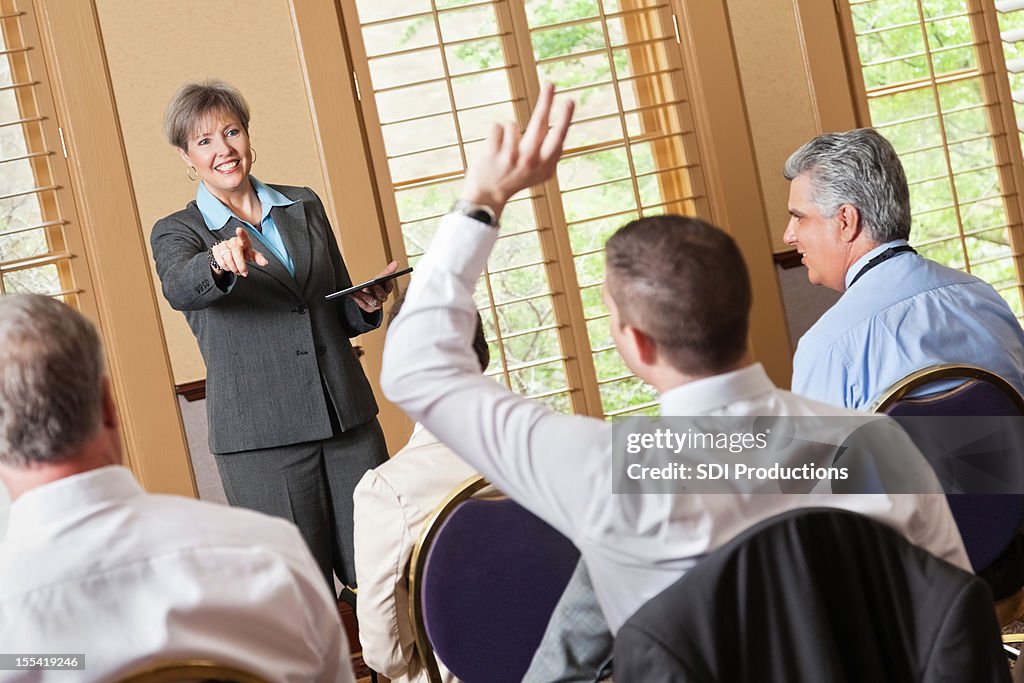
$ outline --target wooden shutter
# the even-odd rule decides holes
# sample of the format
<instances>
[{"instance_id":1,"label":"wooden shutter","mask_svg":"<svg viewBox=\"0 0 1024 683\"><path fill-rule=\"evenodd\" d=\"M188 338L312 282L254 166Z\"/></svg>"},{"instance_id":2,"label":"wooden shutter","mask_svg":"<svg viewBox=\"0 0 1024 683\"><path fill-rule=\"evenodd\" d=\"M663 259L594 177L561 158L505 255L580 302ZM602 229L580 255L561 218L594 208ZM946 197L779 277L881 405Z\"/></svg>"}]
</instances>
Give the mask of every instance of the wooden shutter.
<instances>
[{"instance_id":1,"label":"wooden shutter","mask_svg":"<svg viewBox=\"0 0 1024 683\"><path fill-rule=\"evenodd\" d=\"M56 120L32 2L4 0L0 3L0 104L0 293L40 293L55 296L79 308L80 280L87 280L84 263L74 261L82 251L74 205L70 190L61 130Z\"/></svg>"},{"instance_id":2,"label":"wooden shutter","mask_svg":"<svg viewBox=\"0 0 1024 683\"><path fill-rule=\"evenodd\" d=\"M1020 150L1013 118L1000 38L994 24L994 7L989 0L861 0L842 3L842 17L854 64L858 67L862 123L873 126L891 141L903 161L910 185L913 216L911 242L923 255L974 274L991 283L1005 297L1019 318L1022 314Z\"/></svg>"},{"instance_id":3,"label":"wooden shutter","mask_svg":"<svg viewBox=\"0 0 1024 683\"><path fill-rule=\"evenodd\" d=\"M562 96L577 99L577 114L556 179L512 200L504 213L502 233L475 296L492 346L492 375L515 390L564 411L609 416L634 412L656 412L655 390L633 377L614 350L600 293L604 278L603 243L614 230L635 217L671 212L711 217L679 46L679 19L667 3L654 0L548 0L468 2L459 0L342 0L379 188L393 245L401 244L413 264L426 248L440 218L451 205L468 160L494 120L515 120L524 125L543 80L556 83Z\"/></svg>"}]
</instances>

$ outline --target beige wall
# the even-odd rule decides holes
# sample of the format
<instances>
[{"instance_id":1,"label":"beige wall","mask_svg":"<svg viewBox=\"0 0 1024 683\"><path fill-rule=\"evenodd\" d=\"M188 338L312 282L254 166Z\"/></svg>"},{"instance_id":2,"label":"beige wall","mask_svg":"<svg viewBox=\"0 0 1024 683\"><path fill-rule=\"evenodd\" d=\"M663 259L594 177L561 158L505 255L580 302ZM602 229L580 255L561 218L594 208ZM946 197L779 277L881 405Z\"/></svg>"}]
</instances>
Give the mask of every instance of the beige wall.
<instances>
[{"instance_id":1,"label":"beige wall","mask_svg":"<svg viewBox=\"0 0 1024 683\"><path fill-rule=\"evenodd\" d=\"M807 79L799 29L793 0L727 0L730 18L765 203L771 241L775 252L787 251L782 235L787 221L788 182L782 177L782 168L790 153L819 132L816 113Z\"/></svg>"},{"instance_id":2,"label":"beige wall","mask_svg":"<svg viewBox=\"0 0 1024 683\"><path fill-rule=\"evenodd\" d=\"M217 0L216 4L203 0L96 0L102 34L141 221L146 234L157 219L181 208L193 198L197 186L186 178L185 168L174 149L163 138L161 121L165 106L176 89L185 81L215 77L231 82L243 92L252 109L251 138L259 156L252 172L263 181L309 186L322 195L325 185L287 0ZM206 373L198 348L182 314L169 308L161 297L161 314L176 384L204 378Z\"/></svg>"}]
</instances>

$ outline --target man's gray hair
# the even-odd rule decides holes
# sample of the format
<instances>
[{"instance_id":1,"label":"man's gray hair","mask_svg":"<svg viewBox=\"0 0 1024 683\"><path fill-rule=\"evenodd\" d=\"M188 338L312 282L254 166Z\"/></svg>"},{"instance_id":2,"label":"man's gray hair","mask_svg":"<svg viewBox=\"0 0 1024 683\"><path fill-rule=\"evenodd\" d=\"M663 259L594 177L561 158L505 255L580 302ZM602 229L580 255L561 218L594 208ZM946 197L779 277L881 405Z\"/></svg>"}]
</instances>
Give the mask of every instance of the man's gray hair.
<instances>
[{"instance_id":1,"label":"man's gray hair","mask_svg":"<svg viewBox=\"0 0 1024 683\"><path fill-rule=\"evenodd\" d=\"M81 314L59 301L40 295L0 295L0 463L19 468L62 461L97 433L101 421L104 366L101 341L93 325Z\"/></svg>"},{"instance_id":2,"label":"man's gray hair","mask_svg":"<svg viewBox=\"0 0 1024 683\"><path fill-rule=\"evenodd\" d=\"M825 218L832 218L844 203L858 208L861 220L871 239L878 243L910 238L911 216L909 190L903 166L892 145L874 129L862 128L846 132L819 135L793 153L785 164L784 175L789 181L804 173L810 173L814 203Z\"/></svg>"},{"instance_id":3,"label":"man's gray hair","mask_svg":"<svg viewBox=\"0 0 1024 683\"><path fill-rule=\"evenodd\" d=\"M164 116L164 132L169 142L173 145L187 151L189 138L195 133L205 117L214 111L220 110L237 119L248 134L250 115L248 106L242 95L234 86L219 80L208 80L204 82L190 82L183 85L176 93L169 104Z\"/></svg>"}]
</instances>

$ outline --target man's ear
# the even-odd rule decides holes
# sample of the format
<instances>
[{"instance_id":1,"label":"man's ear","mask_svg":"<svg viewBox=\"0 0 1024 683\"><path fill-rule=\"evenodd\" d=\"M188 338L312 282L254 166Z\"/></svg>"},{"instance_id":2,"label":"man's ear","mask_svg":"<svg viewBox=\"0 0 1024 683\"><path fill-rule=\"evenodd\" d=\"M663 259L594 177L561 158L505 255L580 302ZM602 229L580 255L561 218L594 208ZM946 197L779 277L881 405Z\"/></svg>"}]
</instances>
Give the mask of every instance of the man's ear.
<instances>
[{"instance_id":1,"label":"man's ear","mask_svg":"<svg viewBox=\"0 0 1024 683\"><path fill-rule=\"evenodd\" d=\"M837 212L836 219L839 223L839 236L841 241L851 243L859 237L862 231L862 227L858 209L852 205L848 204L842 204Z\"/></svg>"},{"instance_id":2,"label":"man's ear","mask_svg":"<svg viewBox=\"0 0 1024 683\"><path fill-rule=\"evenodd\" d=\"M103 382L102 399L102 419L104 427L109 428L117 428L119 424L119 420L116 406L113 395L112 385L109 377L105 377Z\"/></svg>"},{"instance_id":3,"label":"man's ear","mask_svg":"<svg viewBox=\"0 0 1024 683\"><path fill-rule=\"evenodd\" d=\"M652 365L656 362L658 353L657 346L654 340L646 333L632 326L628 325L623 328L624 334L628 335L636 352L637 359L645 365Z\"/></svg>"}]
</instances>

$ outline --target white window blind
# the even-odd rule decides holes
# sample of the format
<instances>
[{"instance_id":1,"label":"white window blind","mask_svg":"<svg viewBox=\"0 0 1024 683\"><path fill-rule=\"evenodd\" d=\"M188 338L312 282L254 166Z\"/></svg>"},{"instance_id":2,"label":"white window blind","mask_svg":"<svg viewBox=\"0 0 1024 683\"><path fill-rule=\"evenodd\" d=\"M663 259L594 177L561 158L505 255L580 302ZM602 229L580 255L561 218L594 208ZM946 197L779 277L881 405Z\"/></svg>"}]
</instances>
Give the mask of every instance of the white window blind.
<instances>
[{"instance_id":1,"label":"white window blind","mask_svg":"<svg viewBox=\"0 0 1024 683\"><path fill-rule=\"evenodd\" d=\"M72 269L74 209L67 185L67 169L43 59L39 49L39 35L31 1L1 0L0 5L0 138L0 293L40 293L58 297L75 306L79 292Z\"/></svg>"},{"instance_id":2,"label":"white window blind","mask_svg":"<svg viewBox=\"0 0 1024 683\"><path fill-rule=\"evenodd\" d=\"M706 216L709 212L675 26L679 20L666 2L651 0L545 0L468 2L464 0L348 0L342 3L347 24L358 26L352 44L371 150L386 205L393 197L395 232L413 264L429 243L439 219L451 205L468 161L494 121L515 120L524 125L542 81L554 81L562 97L573 97L579 105L556 180L513 199L502 218L502 233L475 295L492 349L492 375L516 391L564 411L608 416L654 410L655 391L631 375L614 350L600 293L604 278L603 243L612 232L634 217L669 212Z\"/></svg>"},{"instance_id":3,"label":"white window blind","mask_svg":"<svg viewBox=\"0 0 1024 683\"><path fill-rule=\"evenodd\" d=\"M855 0L843 3L844 17L855 53L851 56L861 77L869 122L892 142L904 164L910 185L913 219L911 242L923 255L974 274L994 285L1019 317L1023 314L1021 297L1020 198L1009 145L1017 145L1017 131L1005 123L997 70L1001 70L1000 37L990 29L991 0Z\"/></svg>"}]
</instances>

